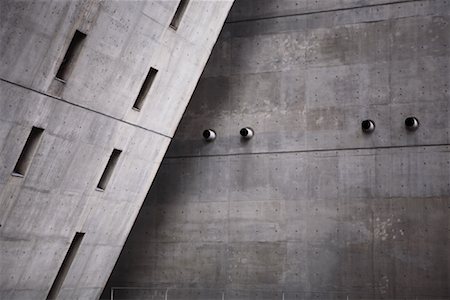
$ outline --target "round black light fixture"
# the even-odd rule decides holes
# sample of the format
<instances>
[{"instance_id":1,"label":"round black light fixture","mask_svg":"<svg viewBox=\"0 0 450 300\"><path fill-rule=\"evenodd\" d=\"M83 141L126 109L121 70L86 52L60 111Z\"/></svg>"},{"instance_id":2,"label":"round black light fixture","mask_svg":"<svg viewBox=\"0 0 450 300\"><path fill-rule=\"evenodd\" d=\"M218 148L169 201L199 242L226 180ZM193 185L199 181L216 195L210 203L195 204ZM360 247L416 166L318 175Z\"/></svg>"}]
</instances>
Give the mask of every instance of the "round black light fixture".
<instances>
[{"instance_id":1,"label":"round black light fixture","mask_svg":"<svg viewBox=\"0 0 450 300\"><path fill-rule=\"evenodd\" d=\"M250 139L254 136L254 132L252 128L248 127L245 127L240 130L240 135L245 139Z\"/></svg>"},{"instance_id":2,"label":"round black light fixture","mask_svg":"<svg viewBox=\"0 0 450 300\"><path fill-rule=\"evenodd\" d=\"M420 124L417 118L412 116L405 119L405 125L406 129L410 131L414 131L418 129Z\"/></svg>"},{"instance_id":3,"label":"round black light fixture","mask_svg":"<svg viewBox=\"0 0 450 300\"><path fill-rule=\"evenodd\" d=\"M372 133L375 129L375 122L371 120L363 120L361 124L362 131L365 133Z\"/></svg>"},{"instance_id":4,"label":"round black light fixture","mask_svg":"<svg viewBox=\"0 0 450 300\"><path fill-rule=\"evenodd\" d=\"M207 129L203 131L203 136L205 140L205 141L210 142L214 141L216 137L216 132L214 130L210 129Z\"/></svg>"}]
</instances>

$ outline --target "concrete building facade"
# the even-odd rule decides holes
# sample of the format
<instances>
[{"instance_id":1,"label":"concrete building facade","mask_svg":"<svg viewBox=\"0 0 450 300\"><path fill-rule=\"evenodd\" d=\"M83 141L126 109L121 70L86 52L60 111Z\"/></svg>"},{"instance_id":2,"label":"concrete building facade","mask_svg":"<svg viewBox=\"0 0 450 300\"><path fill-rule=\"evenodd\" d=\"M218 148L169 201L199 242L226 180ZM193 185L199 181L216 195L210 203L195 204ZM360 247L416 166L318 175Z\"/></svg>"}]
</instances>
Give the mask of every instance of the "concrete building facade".
<instances>
[{"instance_id":1,"label":"concrete building facade","mask_svg":"<svg viewBox=\"0 0 450 300\"><path fill-rule=\"evenodd\" d=\"M277 0L236 0L210 59L104 292L105 299L114 288L115 299L444 299L450 298L450 223L449 85L450 81L450 0L393 1L385 0L305 1ZM212 128L218 135L213 142L204 142L201 132ZM248 126L254 130L254 138L247 140L240 137L240 129ZM376 128L372 133L362 131L362 122L372 120Z\"/></svg>"},{"instance_id":2,"label":"concrete building facade","mask_svg":"<svg viewBox=\"0 0 450 300\"><path fill-rule=\"evenodd\" d=\"M33 1L7 0L0 3L0 299L95 299L99 297L113 268L175 130L201 74L233 1L202 1L198 0L150 1L45 0Z\"/></svg>"}]
</instances>

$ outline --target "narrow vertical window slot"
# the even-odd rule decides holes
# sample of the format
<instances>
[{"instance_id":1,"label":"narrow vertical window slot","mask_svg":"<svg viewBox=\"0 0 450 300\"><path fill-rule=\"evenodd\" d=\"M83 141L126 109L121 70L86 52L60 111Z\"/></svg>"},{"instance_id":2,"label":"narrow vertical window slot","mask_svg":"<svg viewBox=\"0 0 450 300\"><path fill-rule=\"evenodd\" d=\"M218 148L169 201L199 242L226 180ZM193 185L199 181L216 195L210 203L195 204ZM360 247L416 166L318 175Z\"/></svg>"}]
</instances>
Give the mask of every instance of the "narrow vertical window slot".
<instances>
[{"instance_id":1,"label":"narrow vertical window slot","mask_svg":"<svg viewBox=\"0 0 450 300\"><path fill-rule=\"evenodd\" d=\"M119 157L122 151L117 149L114 149L110 157L103 173L101 177L97 186L97 190L102 191L104 191L112 175L114 169L117 163Z\"/></svg>"},{"instance_id":2,"label":"narrow vertical window slot","mask_svg":"<svg viewBox=\"0 0 450 300\"><path fill-rule=\"evenodd\" d=\"M144 103L144 101L154 81L157 74L158 70L154 69L155 68L150 68L150 69L137 97L133 106L133 109L140 111Z\"/></svg>"},{"instance_id":3,"label":"narrow vertical window slot","mask_svg":"<svg viewBox=\"0 0 450 300\"><path fill-rule=\"evenodd\" d=\"M81 51L82 46L84 41L87 35L77 30L76 30L69 46L59 68L57 73L56 78L65 82L69 76L78 57Z\"/></svg>"},{"instance_id":4,"label":"narrow vertical window slot","mask_svg":"<svg viewBox=\"0 0 450 300\"><path fill-rule=\"evenodd\" d=\"M85 233L77 232L74 237L71 243L64 259L62 263L55 279L50 289L46 299L56 299L58 295L63 283L80 246Z\"/></svg>"},{"instance_id":5,"label":"narrow vertical window slot","mask_svg":"<svg viewBox=\"0 0 450 300\"><path fill-rule=\"evenodd\" d=\"M174 29L176 31L180 23L184 13L186 10L189 0L180 0L180 1L174 15L170 24L170 27Z\"/></svg>"},{"instance_id":6,"label":"narrow vertical window slot","mask_svg":"<svg viewBox=\"0 0 450 300\"><path fill-rule=\"evenodd\" d=\"M14 168L12 175L15 176L23 177L28 169L41 141L44 129L36 127L32 127L32 129L23 148L18 160Z\"/></svg>"}]
</instances>

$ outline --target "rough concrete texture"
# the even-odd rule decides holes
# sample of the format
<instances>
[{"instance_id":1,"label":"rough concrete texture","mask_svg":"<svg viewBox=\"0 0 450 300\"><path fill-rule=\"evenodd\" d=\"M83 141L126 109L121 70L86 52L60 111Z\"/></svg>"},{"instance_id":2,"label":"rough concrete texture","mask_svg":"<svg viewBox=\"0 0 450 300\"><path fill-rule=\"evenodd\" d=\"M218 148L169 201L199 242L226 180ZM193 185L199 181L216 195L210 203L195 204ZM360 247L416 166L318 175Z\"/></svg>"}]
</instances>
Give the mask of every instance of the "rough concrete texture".
<instances>
[{"instance_id":1,"label":"rough concrete texture","mask_svg":"<svg viewBox=\"0 0 450 300\"><path fill-rule=\"evenodd\" d=\"M109 297L111 287L127 287L114 290L117 299L246 299L344 299L369 298L446 299L450 297L450 148L449 143L450 23L450 1L253 1L239 0L235 4L172 143L103 294ZM412 114L420 120L420 128L413 133L405 130L404 119ZM361 122L366 118L376 122L375 132L369 135L361 133ZM239 129L250 125L255 131L255 137L247 142L240 138ZM206 127L217 131L217 139L211 143L203 142L201 135Z\"/></svg>"},{"instance_id":2,"label":"rough concrete texture","mask_svg":"<svg viewBox=\"0 0 450 300\"><path fill-rule=\"evenodd\" d=\"M168 27L179 1L71 1L52 0L27 1L9 0L0 2L0 276L0 299L45 299L62 263L76 232L85 232L84 238L59 293L60 299L96 299L102 291L151 184L172 136L209 56L233 1L190 1L177 30ZM30 166L24 177L11 176L12 172L33 125L45 129ZM88 35L66 83L54 78L76 29ZM150 67L160 70L139 112L131 109ZM105 191L97 191L96 187L114 147L122 151Z\"/></svg>"}]
</instances>

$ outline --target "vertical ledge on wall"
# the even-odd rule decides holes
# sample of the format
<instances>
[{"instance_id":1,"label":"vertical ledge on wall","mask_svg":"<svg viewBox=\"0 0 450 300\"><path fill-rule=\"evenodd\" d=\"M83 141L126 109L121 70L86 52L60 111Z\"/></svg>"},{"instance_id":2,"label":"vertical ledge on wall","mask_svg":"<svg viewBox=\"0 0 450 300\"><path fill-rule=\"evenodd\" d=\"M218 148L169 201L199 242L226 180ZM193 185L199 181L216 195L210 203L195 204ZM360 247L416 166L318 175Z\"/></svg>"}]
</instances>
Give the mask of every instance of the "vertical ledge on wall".
<instances>
[{"instance_id":1,"label":"vertical ledge on wall","mask_svg":"<svg viewBox=\"0 0 450 300\"><path fill-rule=\"evenodd\" d=\"M41 141L44 129L36 127L32 127L32 129L23 148L18 160L14 168L12 175L14 176L21 177L25 176L26 173L38 148Z\"/></svg>"},{"instance_id":2,"label":"vertical ledge on wall","mask_svg":"<svg viewBox=\"0 0 450 300\"><path fill-rule=\"evenodd\" d=\"M68 78L81 51L82 46L85 39L87 35L77 30L76 30L67 50L59 68L56 75L56 79L65 82Z\"/></svg>"},{"instance_id":3,"label":"vertical ledge on wall","mask_svg":"<svg viewBox=\"0 0 450 300\"><path fill-rule=\"evenodd\" d=\"M102 175L99 181L96 189L99 191L104 191L111 177L118 160L120 155L122 151L117 149L114 149L110 157Z\"/></svg>"},{"instance_id":4,"label":"vertical ledge on wall","mask_svg":"<svg viewBox=\"0 0 450 300\"><path fill-rule=\"evenodd\" d=\"M170 24L170 27L175 30L177 30L182 18L185 11L189 2L189 0L180 0L174 15Z\"/></svg>"},{"instance_id":5,"label":"vertical ledge on wall","mask_svg":"<svg viewBox=\"0 0 450 300\"><path fill-rule=\"evenodd\" d=\"M50 289L46 299L48 300L57 298L60 290L68 272L73 262L79 248L83 239L85 233L77 232L74 237L71 243L64 259L52 285Z\"/></svg>"}]
</instances>

